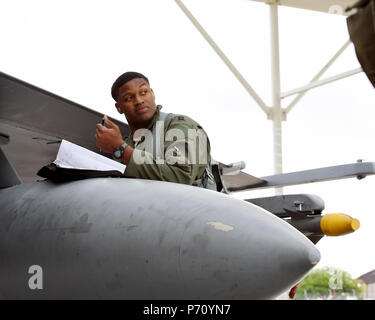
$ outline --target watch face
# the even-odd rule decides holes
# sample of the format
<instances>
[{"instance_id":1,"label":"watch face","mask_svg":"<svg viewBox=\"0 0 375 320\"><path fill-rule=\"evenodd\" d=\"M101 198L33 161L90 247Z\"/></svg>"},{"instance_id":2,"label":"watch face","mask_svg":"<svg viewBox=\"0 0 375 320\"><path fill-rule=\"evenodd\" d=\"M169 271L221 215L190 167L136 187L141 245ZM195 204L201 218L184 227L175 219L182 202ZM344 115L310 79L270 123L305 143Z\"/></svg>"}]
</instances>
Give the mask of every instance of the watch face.
<instances>
[{"instance_id":1,"label":"watch face","mask_svg":"<svg viewBox=\"0 0 375 320\"><path fill-rule=\"evenodd\" d=\"M121 156L121 152L118 150L117 149L114 153L114 157L116 158L120 158Z\"/></svg>"}]
</instances>

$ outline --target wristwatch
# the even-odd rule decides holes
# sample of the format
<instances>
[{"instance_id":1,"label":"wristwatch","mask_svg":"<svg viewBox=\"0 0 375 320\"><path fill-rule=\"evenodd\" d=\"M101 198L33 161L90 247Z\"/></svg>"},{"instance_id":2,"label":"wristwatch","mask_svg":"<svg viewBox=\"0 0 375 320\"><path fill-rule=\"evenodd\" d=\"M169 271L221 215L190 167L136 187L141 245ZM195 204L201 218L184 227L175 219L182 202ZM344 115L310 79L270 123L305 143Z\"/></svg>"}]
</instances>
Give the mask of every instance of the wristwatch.
<instances>
[{"instance_id":1,"label":"wristwatch","mask_svg":"<svg viewBox=\"0 0 375 320\"><path fill-rule=\"evenodd\" d=\"M123 142L121 146L120 146L116 149L115 150L113 153L113 158L118 159L122 159L123 157L123 153L125 149L128 145L126 142Z\"/></svg>"}]
</instances>

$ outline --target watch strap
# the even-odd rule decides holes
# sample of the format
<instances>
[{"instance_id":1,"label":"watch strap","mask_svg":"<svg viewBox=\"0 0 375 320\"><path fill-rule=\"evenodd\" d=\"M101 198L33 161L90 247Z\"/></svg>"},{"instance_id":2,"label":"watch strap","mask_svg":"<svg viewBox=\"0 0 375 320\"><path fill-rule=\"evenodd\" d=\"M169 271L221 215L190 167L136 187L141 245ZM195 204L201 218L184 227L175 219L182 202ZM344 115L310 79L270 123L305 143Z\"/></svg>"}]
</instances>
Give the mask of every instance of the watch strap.
<instances>
[{"instance_id":1,"label":"watch strap","mask_svg":"<svg viewBox=\"0 0 375 320\"><path fill-rule=\"evenodd\" d=\"M123 153L125 149L128 145L124 140L123 142L118 148L117 147L113 153L113 157L116 159L121 159L123 157Z\"/></svg>"}]
</instances>

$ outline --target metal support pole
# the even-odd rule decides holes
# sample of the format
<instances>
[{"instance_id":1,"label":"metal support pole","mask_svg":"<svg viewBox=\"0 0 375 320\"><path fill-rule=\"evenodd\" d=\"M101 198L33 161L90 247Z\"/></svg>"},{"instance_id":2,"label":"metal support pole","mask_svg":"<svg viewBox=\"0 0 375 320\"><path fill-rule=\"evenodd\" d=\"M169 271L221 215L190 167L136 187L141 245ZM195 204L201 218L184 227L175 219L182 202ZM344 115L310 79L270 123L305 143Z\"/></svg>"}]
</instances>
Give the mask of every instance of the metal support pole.
<instances>
[{"instance_id":1,"label":"metal support pole","mask_svg":"<svg viewBox=\"0 0 375 320\"><path fill-rule=\"evenodd\" d=\"M304 93L309 90L320 86L346 78L359 73L363 72L363 68L356 68L358 69L351 70L328 78L323 80L312 82L309 84L305 86L286 92L281 94L281 98L283 98L300 93Z\"/></svg>"},{"instance_id":2,"label":"metal support pole","mask_svg":"<svg viewBox=\"0 0 375 320\"><path fill-rule=\"evenodd\" d=\"M246 90L253 98L265 113L269 116L269 108L245 79L242 75L231 62L215 42L200 24L197 20L187 8L181 0L175 0L176 3L180 8L205 39L209 44L227 66L233 74L236 77Z\"/></svg>"},{"instance_id":3,"label":"metal support pole","mask_svg":"<svg viewBox=\"0 0 375 320\"><path fill-rule=\"evenodd\" d=\"M271 59L272 93L272 109L273 131L274 159L274 174L282 174L282 114L280 92L280 62L279 41L278 18L278 4L276 3L269 4L270 10L270 21L271 43ZM276 195L282 195L283 191L282 188L276 188L275 191Z\"/></svg>"},{"instance_id":4,"label":"metal support pole","mask_svg":"<svg viewBox=\"0 0 375 320\"><path fill-rule=\"evenodd\" d=\"M316 75L311 81L311 83L314 82L318 81L321 77L330 67L347 48L351 43L351 42L350 38L339 50L328 62ZM284 112L289 113L294 106L302 99L307 92L308 91L304 91L299 94L290 104L286 109Z\"/></svg>"}]
</instances>

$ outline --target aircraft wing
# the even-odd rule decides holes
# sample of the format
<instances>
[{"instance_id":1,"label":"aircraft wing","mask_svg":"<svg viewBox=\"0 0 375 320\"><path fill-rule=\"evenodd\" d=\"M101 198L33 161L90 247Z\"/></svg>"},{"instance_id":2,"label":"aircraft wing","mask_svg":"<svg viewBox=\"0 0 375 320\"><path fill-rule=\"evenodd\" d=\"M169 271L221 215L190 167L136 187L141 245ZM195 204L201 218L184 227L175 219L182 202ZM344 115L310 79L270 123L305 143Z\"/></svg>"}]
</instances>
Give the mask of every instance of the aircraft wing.
<instances>
[{"instance_id":1,"label":"aircraft wing","mask_svg":"<svg viewBox=\"0 0 375 320\"><path fill-rule=\"evenodd\" d=\"M375 175L375 162L365 162L359 161L355 163L319 168L294 172L273 175L257 178L241 171L239 174L233 175L223 175L222 179L228 191L232 192L274 187L280 187L326 181L343 179L348 178L353 178L362 179L369 175Z\"/></svg>"},{"instance_id":2,"label":"aircraft wing","mask_svg":"<svg viewBox=\"0 0 375 320\"><path fill-rule=\"evenodd\" d=\"M259 187L266 185L266 181L260 178L253 176L242 171L241 170L238 174L232 175L222 175L221 178L224 185L227 191L231 192L242 191ZM220 163L220 167L224 165Z\"/></svg>"},{"instance_id":3,"label":"aircraft wing","mask_svg":"<svg viewBox=\"0 0 375 320\"><path fill-rule=\"evenodd\" d=\"M40 179L36 174L41 167L54 161L61 141L65 139L98 153L95 143L95 124L100 123L103 115L95 111L56 95L0 72L0 135L5 142L1 144L1 148L14 167L23 182L31 182ZM119 126L122 133L127 134L129 130L127 124L111 119Z\"/></svg>"},{"instance_id":4,"label":"aircraft wing","mask_svg":"<svg viewBox=\"0 0 375 320\"><path fill-rule=\"evenodd\" d=\"M0 176L4 182L0 187L10 186L24 182L31 182L40 179L36 174L41 167L50 163L55 159L61 140L65 139L96 152L99 151L95 145L95 125L100 122L103 115L97 112L0 72ZM359 163L270 176L258 178L241 171L246 165L242 162L228 165L218 162L222 181L227 191L231 192L262 188L291 185L320 181L352 177L363 178L367 175L375 174L375 163ZM318 197L310 195L288 195L284 196L244 200L263 208L277 216L283 219L305 234L314 243L318 242L327 233L320 227L322 219L328 220L327 225L333 219L337 225L337 217L328 215L322 218L321 213L324 208L324 202ZM360 225L350 217L346 216L339 216L345 226L350 222L349 226L343 229L346 233L355 231ZM112 119L120 128L123 134L128 134L129 128L126 124Z\"/></svg>"},{"instance_id":5,"label":"aircraft wing","mask_svg":"<svg viewBox=\"0 0 375 320\"><path fill-rule=\"evenodd\" d=\"M95 125L101 121L102 114L13 77L4 73L0 72L0 144L5 156L1 152L0 157L6 157L13 166L21 181L26 182L31 182L41 179L36 174L41 167L54 161L62 139L67 140L93 151L98 151L95 145ZM265 181L240 171L237 175L226 175L223 179L228 191L238 191L260 185ZM127 124L111 119L119 126L123 134L127 134L130 130ZM8 168L3 170L5 174L12 169ZM223 168L228 167L224 164L220 164Z\"/></svg>"},{"instance_id":6,"label":"aircraft wing","mask_svg":"<svg viewBox=\"0 0 375 320\"><path fill-rule=\"evenodd\" d=\"M23 182L32 182L40 178L35 174L41 167L52 162L56 156L61 140L65 139L93 151L98 151L95 145L95 125L100 122L103 115L95 111L17 79L0 72L0 140L1 148ZM359 163L297 172L258 178L241 171L235 174L231 173L222 175L223 182L228 192L241 191L252 189L283 186L353 177L362 178L375 172L375 163ZM128 124L112 119L120 128L123 134L129 134ZM221 172L229 169L227 165L220 163Z\"/></svg>"},{"instance_id":7,"label":"aircraft wing","mask_svg":"<svg viewBox=\"0 0 375 320\"><path fill-rule=\"evenodd\" d=\"M346 15L345 10L346 8L351 6L359 0L279 0L279 4L281 5L298 8L329 13L341 14ZM266 3L271 2L268 0L249 0L254 1Z\"/></svg>"}]
</instances>

